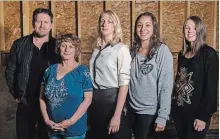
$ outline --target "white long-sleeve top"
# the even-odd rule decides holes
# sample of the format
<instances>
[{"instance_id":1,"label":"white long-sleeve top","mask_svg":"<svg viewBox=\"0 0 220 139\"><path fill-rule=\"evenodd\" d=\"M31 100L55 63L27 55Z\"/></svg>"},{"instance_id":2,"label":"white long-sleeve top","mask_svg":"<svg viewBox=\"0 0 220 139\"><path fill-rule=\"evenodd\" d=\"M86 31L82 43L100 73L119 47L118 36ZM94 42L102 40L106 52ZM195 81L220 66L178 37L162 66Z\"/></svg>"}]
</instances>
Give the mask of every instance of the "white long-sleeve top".
<instances>
[{"instance_id":1,"label":"white long-sleeve top","mask_svg":"<svg viewBox=\"0 0 220 139\"><path fill-rule=\"evenodd\" d=\"M106 46L104 49L95 48L89 63L90 67L90 73L92 81L94 88L106 89L111 88L119 88L120 86L129 85L130 77L130 68L131 58L128 47L123 43L116 43L118 44Z\"/></svg>"}]
</instances>

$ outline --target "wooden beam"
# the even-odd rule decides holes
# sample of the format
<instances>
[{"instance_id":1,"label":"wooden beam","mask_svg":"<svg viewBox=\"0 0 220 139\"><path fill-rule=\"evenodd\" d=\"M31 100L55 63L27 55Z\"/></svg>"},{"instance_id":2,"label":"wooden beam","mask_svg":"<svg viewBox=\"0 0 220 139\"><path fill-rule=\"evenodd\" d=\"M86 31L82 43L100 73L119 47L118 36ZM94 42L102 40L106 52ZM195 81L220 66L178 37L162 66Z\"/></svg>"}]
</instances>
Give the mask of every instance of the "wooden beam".
<instances>
[{"instance_id":1,"label":"wooden beam","mask_svg":"<svg viewBox=\"0 0 220 139\"><path fill-rule=\"evenodd\" d=\"M104 1L104 10L110 10L111 9L111 5L110 1Z\"/></svg>"},{"instance_id":2,"label":"wooden beam","mask_svg":"<svg viewBox=\"0 0 220 139\"><path fill-rule=\"evenodd\" d=\"M190 1L188 0L189 1L185 1L185 19L187 19L190 15Z\"/></svg>"},{"instance_id":3,"label":"wooden beam","mask_svg":"<svg viewBox=\"0 0 220 139\"><path fill-rule=\"evenodd\" d=\"M136 13L135 11L136 11L135 1L132 1L130 2L131 6L131 42L130 40L131 44L132 47L133 44L134 35L135 27Z\"/></svg>"},{"instance_id":4,"label":"wooden beam","mask_svg":"<svg viewBox=\"0 0 220 139\"><path fill-rule=\"evenodd\" d=\"M163 21L162 23L163 19L163 1L158 1L159 9L158 7L159 11L158 9L159 13L159 15L158 13L159 17L158 19L160 34L162 40L163 38L162 29Z\"/></svg>"},{"instance_id":5,"label":"wooden beam","mask_svg":"<svg viewBox=\"0 0 220 139\"><path fill-rule=\"evenodd\" d=\"M22 29L23 33L23 36L25 36L29 34L30 34L29 23L29 1L22 1L22 9L23 19L23 23L22 27L23 25L23 31Z\"/></svg>"},{"instance_id":6,"label":"wooden beam","mask_svg":"<svg viewBox=\"0 0 220 139\"><path fill-rule=\"evenodd\" d=\"M5 45L5 38L4 23L4 4L2 0L0 3L0 51L5 51L6 50Z\"/></svg>"},{"instance_id":7,"label":"wooden beam","mask_svg":"<svg viewBox=\"0 0 220 139\"><path fill-rule=\"evenodd\" d=\"M81 2L79 1L77 1L75 2L76 6L75 10L76 16L76 33L79 38L81 38ZM82 61L82 54L80 54L78 58L78 62L81 63Z\"/></svg>"},{"instance_id":8,"label":"wooden beam","mask_svg":"<svg viewBox=\"0 0 220 139\"><path fill-rule=\"evenodd\" d=\"M56 1L52 1L50 2L51 6L50 4L51 8L51 12L53 13L53 18L52 31L52 36L56 38L56 31L57 33L56 28Z\"/></svg>"},{"instance_id":9,"label":"wooden beam","mask_svg":"<svg viewBox=\"0 0 220 139\"><path fill-rule=\"evenodd\" d=\"M213 17L213 32L212 36L213 34L212 39L213 39L212 42L212 47L216 49L218 46L216 46L216 38L217 34L216 36L217 32L217 19L218 21L217 17L218 19L217 14L217 1L214 1L213 4L213 15L212 13Z\"/></svg>"}]
</instances>

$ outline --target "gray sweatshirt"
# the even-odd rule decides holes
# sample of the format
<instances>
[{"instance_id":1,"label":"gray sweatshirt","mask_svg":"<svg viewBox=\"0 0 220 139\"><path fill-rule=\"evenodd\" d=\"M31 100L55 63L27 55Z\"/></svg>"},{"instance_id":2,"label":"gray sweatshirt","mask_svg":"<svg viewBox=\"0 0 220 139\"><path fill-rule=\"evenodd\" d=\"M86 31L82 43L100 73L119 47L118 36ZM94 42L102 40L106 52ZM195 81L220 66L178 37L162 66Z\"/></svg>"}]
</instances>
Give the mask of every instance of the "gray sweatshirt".
<instances>
[{"instance_id":1,"label":"gray sweatshirt","mask_svg":"<svg viewBox=\"0 0 220 139\"><path fill-rule=\"evenodd\" d=\"M131 78L129 86L129 102L130 106L134 109L137 114L143 114L156 115L157 117L155 123L157 123L165 126L166 122L169 118L171 103L171 95L173 87L173 59L172 55L168 47L163 43L156 51L152 59L146 62L143 61L147 58L146 57L138 53L134 58L131 63Z\"/></svg>"}]
</instances>

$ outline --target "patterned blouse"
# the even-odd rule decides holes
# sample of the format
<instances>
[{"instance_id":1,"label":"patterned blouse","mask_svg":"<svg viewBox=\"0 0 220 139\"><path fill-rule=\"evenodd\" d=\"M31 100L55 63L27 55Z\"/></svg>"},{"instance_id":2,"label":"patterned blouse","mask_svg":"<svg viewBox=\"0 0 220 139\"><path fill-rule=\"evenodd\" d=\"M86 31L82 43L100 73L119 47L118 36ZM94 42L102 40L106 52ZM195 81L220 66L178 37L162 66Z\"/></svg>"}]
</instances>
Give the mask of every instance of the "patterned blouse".
<instances>
[{"instance_id":1,"label":"patterned blouse","mask_svg":"<svg viewBox=\"0 0 220 139\"><path fill-rule=\"evenodd\" d=\"M65 76L58 80L56 77L57 77L58 64L56 64L51 66L46 70L44 75L42 84L44 85L44 94L45 100L47 107L47 111L50 119L56 123L58 123L73 116L77 109L84 99L84 92L91 92L92 90L92 85L88 68L86 66L80 65L75 68L70 72L65 75ZM59 134L67 136L76 136L83 135L87 130L87 114L85 113L78 121L64 131L57 131L59 132L50 131L48 131L53 133L51 134Z\"/></svg>"}]
</instances>

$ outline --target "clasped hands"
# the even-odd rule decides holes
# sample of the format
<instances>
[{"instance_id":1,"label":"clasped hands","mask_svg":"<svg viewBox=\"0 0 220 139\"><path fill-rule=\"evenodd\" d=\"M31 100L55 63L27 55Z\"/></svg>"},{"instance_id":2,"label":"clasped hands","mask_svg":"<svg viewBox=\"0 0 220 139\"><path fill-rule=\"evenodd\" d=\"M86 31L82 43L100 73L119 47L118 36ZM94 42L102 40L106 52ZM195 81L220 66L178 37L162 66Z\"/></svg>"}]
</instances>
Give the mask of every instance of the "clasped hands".
<instances>
[{"instance_id":1,"label":"clasped hands","mask_svg":"<svg viewBox=\"0 0 220 139\"><path fill-rule=\"evenodd\" d=\"M67 128L73 124L73 122L69 119L67 119L60 122L61 123L56 123L51 120L46 120L45 122L48 127L49 127L54 131L63 131Z\"/></svg>"}]
</instances>

